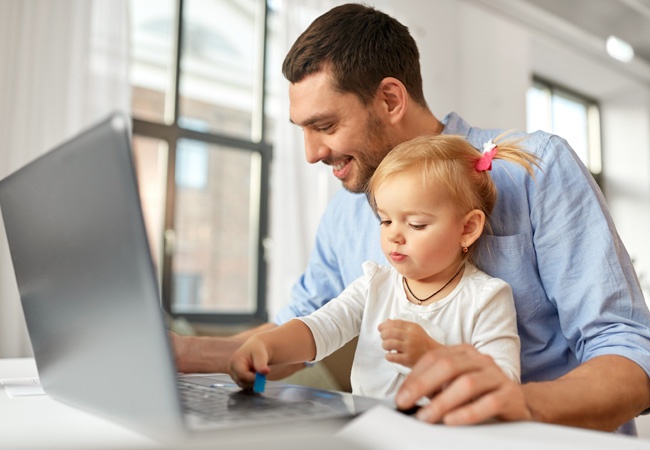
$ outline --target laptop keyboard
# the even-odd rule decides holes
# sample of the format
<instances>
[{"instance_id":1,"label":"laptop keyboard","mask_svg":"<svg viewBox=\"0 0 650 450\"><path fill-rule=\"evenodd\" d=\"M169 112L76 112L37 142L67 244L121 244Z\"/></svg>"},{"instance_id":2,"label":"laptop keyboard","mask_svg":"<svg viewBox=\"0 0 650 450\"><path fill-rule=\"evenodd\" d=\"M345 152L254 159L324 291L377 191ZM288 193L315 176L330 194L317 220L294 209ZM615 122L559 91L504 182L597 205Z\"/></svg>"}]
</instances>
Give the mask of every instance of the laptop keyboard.
<instances>
[{"instance_id":1,"label":"laptop keyboard","mask_svg":"<svg viewBox=\"0 0 650 450\"><path fill-rule=\"evenodd\" d=\"M240 391L234 392L225 388L205 386L179 380L179 390L183 406L186 411L197 416L205 422L234 423L241 421L248 423L261 422L284 421L299 418L318 416L328 416L337 415L333 409L321 404L309 401L287 402L268 397L248 391Z\"/></svg>"}]
</instances>

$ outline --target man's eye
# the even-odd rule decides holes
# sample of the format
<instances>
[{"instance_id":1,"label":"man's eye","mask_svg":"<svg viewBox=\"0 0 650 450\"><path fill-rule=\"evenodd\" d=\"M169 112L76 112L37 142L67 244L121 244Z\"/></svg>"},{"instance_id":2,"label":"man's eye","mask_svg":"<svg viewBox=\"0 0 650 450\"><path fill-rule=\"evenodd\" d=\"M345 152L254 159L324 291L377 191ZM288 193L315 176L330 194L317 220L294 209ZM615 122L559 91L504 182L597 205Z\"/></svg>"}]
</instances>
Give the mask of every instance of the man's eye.
<instances>
[{"instance_id":1,"label":"man's eye","mask_svg":"<svg viewBox=\"0 0 650 450\"><path fill-rule=\"evenodd\" d=\"M328 124L328 125L318 127L317 130L321 132L327 132L332 130L333 126L332 124Z\"/></svg>"}]
</instances>

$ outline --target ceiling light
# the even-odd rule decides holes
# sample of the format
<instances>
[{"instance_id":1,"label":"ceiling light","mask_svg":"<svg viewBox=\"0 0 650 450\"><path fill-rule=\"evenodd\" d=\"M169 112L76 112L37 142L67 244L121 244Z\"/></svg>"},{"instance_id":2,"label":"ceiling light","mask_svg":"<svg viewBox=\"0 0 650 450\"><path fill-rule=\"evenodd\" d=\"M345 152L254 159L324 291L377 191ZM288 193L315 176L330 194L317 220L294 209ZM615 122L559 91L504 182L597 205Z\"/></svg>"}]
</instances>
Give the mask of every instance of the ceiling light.
<instances>
[{"instance_id":1,"label":"ceiling light","mask_svg":"<svg viewBox=\"0 0 650 450\"><path fill-rule=\"evenodd\" d=\"M634 50L630 44L623 40L615 36L612 35L607 38L606 45L606 49L608 54L613 58L623 62L630 62L634 57Z\"/></svg>"}]
</instances>

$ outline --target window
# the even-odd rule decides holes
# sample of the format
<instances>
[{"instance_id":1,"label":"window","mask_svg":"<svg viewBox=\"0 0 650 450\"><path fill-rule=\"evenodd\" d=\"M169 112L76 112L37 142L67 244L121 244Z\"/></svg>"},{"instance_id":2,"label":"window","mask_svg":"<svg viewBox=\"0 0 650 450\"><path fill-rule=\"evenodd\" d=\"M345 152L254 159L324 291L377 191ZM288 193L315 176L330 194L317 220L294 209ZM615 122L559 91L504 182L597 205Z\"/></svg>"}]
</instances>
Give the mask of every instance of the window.
<instances>
[{"instance_id":1,"label":"window","mask_svg":"<svg viewBox=\"0 0 650 450\"><path fill-rule=\"evenodd\" d=\"M193 140L179 140L176 154L175 183L178 188L183 188L206 189L208 180L208 146L205 142Z\"/></svg>"},{"instance_id":2,"label":"window","mask_svg":"<svg viewBox=\"0 0 650 450\"><path fill-rule=\"evenodd\" d=\"M536 78L527 93L527 128L529 132L541 130L556 134L566 139L598 182L601 180L602 165L601 160L600 117L598 103L584 96L546 81Z\"/></svg>"},{"instance_id":3,"label":"window","mask_svg":"<svg viewBox=\"0 0 650 450\"><path fill-rule=\"evenodd\" d=\"M196 322L228 323L266 321L265 294L266 269L262 246L267 230L268 182L271 148L266 139L266 128L274 123L264 116L265 96L265 58L271 11L263 0L130 0L132 71L133 146L146 225L161 284L162 304L169 313Z\"/></svg>"}]
</instances>

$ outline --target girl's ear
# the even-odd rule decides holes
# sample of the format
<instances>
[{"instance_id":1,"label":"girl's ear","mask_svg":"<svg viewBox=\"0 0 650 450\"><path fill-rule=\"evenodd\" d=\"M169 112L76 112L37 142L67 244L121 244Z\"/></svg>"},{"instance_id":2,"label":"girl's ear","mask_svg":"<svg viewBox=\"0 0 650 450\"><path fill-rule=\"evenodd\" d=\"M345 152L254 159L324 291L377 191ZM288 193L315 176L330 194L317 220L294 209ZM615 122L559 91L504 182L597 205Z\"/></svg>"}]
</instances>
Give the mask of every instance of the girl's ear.
<instances>
[{"instance_id":1,"label":"girl's ear","mask_svg":"<svg viewBox=\"0 0 650 450\"><path fill-rule=\"evenodd\" d=\"M465 215L464 219L463 232L461 238L461 247L468 247L474 243L481 235L484 229L485 221L485 216L484 212L477 209L474 209Z\"/></svg>"},{"instance_id":2,"label":"girl's ear","mask_svg":"<svg viewBox=\"0 0 650 450\"><path fill-rule=\"evenodd\" d=\"M375 103L380 112L386 119L390 123L394 125L400 122L406 112L407 106L409 99L406 88L402 82L395 78L391 77L386 77L379 84L375 98Z\"/></svg>"}]
</instances>

